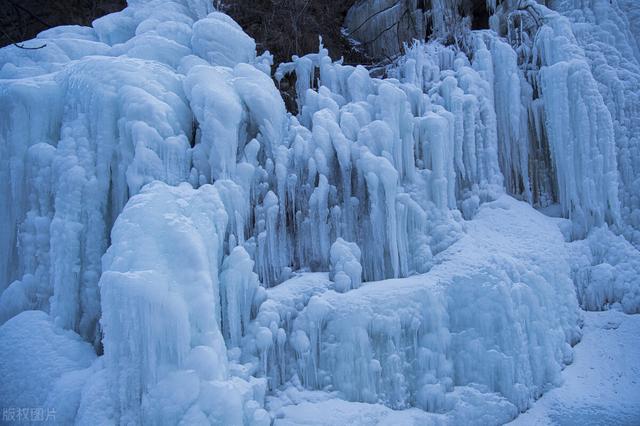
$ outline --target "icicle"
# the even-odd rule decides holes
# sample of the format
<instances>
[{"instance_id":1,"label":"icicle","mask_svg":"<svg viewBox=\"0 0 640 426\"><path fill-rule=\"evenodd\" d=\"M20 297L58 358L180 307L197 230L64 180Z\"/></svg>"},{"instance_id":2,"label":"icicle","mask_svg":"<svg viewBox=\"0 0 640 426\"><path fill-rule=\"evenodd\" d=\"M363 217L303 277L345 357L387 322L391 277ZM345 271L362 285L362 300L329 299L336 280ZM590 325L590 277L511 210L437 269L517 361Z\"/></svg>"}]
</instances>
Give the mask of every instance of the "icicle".
<instances>
[{"instance_id":1,"label":"icicle","mask_svg":"<svg viewBox=\"0 0 640 426\"><path fill-rule=\"evenodd\" d=\"M239 347L243 336L248 328L251 317L251 310L254 296L259 284L257 275L253 271L254 263L244 248L236 246L224 261L220 275L220 280L222 315L222 332L231 347Z\"/></svg>"}]
</instances>

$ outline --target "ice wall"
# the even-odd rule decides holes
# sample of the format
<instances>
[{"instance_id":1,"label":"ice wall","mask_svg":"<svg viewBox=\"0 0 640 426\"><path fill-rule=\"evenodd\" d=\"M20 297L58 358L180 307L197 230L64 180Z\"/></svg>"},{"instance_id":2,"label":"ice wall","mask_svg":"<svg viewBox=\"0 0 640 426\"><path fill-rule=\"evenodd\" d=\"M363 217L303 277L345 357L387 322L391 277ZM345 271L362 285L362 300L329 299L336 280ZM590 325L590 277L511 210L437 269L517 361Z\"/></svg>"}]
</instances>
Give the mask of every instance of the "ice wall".
<instances>
[{"instance_id":1,"label":"ice wall","mask_svg":"<svg viewBox=\"0 0 640 426\"><path fill-rule=\"evenodd\" d=\"M640 222L638 219L640 210L638 174L639 155L638 140L639 118L637 112L639 103L638 94L640 90L640 49L638 43L638 13L636 4L629 1L604 1L584 2L578 5L563 1L555 1L548 5L568 18L577 42L583 51L604 102L611 115L615 139L619 180L619 196L623 221L623 234L638 247Z\"/></svg>"},{"instance_id":2,"label":"ice wall","mask_svg":"<svg viewBox=\"0 0 640 426\"><path fill-rule=\"evenodd\" d=\"M179 76L160 59L143 54L162 54L164 44L174 45L176 41L157 35L152 23L158 21L156 14L191 23L195 14L184 6L173 3L167 8L155 11L152 4L136 4L121 13L101 18L94 28L64 27L42 33L48 44L46 49L31 54L13 47L3 48L1 73L2 121L0 133L2 188L0 287L5 288L15 279L14 290L23 294L26 302L22 309L50 309L57 322L98 343L99 298L97 284L101 272L100 259L108 245L110 228L130 195L136 194L145 183L158 179L174 184L188 179L190 168L189 140L191 136L192 118ZM156 48L139 49L152 36ZM107 44L125 36L128 41L111 47ZM140 29L136 35L126 31L134 22ZM95 54L122 55L116 59L106 56L82 57ZM181 54L189 50L182 45ZM30 74L42 74L26 79Z\"/></svg>"},{"instance_id":3,"label":"ice wall","mask_svg":"<svg viewBox=\"0 0 640 426\"><path fill-rule=\"evenodd\" d=\"M438 45L416 45L404 59L393 78L382 80L369 77L363 68L333 63L323 48L318 52L279 66L275 77L280 78L288 73L295 73L298 84L298 100L301 110L297 120L303 127L293 125L289 155L290 173L295 176L297 212L292 216L296 228L305 234L305 224L317 236L312 247L296 247L293 253L294 263L327 269L330 242L340 237L357 243L363 254L362 264L364 280L399 277L425 271L431 255L452 242L452 237L430 232L442 220L454 233L458 203L471 215L480 197L487 199L500 193L503 179L498 162L497 120L493 106L493 87L484 68L492 66L489 52L473 64L462 54ZM306 83L313 80L314 69L319 69L318 90L310 90ZM318 184L315 189L306 187L316 176ZM304 206L304 200L310 191L309 206Z\"/></svg>"},{"instance_id":4,"label":"ice wall","mask_svg":"<svg viewBox=\"0 0 640 426\"><path fill-rule=\"evenodd\" d=\"M602 225L605 221L616 224L619 220L620 212L619 208L616 151L612 119L598 90L597 84L567 22L560 17L540 8L545 24L538 32L534 44L534 62L538 60L540 67L538 82L544 109L546 131L555 167L559 192L558 197L565 215L573 219L577 228L576 233L584 235L585 231L595 225Z\"/></svg>"}]
</instances>

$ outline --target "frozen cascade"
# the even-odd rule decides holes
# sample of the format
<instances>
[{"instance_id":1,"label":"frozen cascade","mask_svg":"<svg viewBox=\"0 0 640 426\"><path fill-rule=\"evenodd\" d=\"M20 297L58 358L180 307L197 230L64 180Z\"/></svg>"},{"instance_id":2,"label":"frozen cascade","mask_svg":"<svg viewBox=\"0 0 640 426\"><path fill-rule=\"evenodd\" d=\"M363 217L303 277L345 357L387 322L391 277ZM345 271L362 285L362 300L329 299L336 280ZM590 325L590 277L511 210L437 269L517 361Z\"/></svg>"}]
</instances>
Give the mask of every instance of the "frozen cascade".
<instances>
[{"instance_id":1,"label":"frozen cascade","mask_svg":"<svg viewBox=\"0 0 640 426\"><path fill-rule=\"evenodd\" d=\"M529 147L520 150L509 162L525 184L527 172L526 162L520 160L529 153L529 163L536 166L529 169L530 193L526 187L520 186L520 191L526 199L542 206L555 202L560 204L563 215L573 220L573 238L584 237L592 227L607 223L621 227L621 212L619 191L624 194L624 180L619 184L616 145L621 139L616 136L613 110L600 92L600 85L591 71L589 55L579 44L569 20L555 12L530 0L516 7L504 2L498 9L503 12L493 24L515 47L520 67L521 104L528 110L528 129L517 125L518 120L511 120L522 144ZM552 181L539 173L546 170ZM512 99L517 99L517 93L512 90ZM518 186L511 188L509 181L506 188L518 190ZM520 112L521 122L527 117ZM507 80L500 77L501 85ZM625 104L619 100L618 105Z\"/></svg>"},{"instance_id":2,"label":"frozen cascade","mask_svg":"<svg viewBox=\"0 0 640 426\"><path fill-rule=\"evenodd\" d=\"M540 61L541 67L539 77L540 90L544 105L546 130L551 148L551 154L556 168L560 202L565 215L573 219L578 228L577 233L583 233L593 226L606 222L618 224L620 214L618 196L617 164L615 154L615 141L611 117L598 90L596 82L591 73L588 64L577 47L571 48L570 43L576 44L568 23L555 14L545 19L546 24L538 31L534 44L534 61Z\"/></svg>"},{"instance_id":3,"label":"frozen cascade","mask_svg":"<svg viewBox=\"0 0 640 426\"><path fill-rule=\"evenodd\" d=\"M3 94L3 117L10 118L3 133L3 160L7 165L14 163L19 166L3 168L3 196L17 195L4 201L2 231L6 237L2 246L3 287L14 278L27 277L23 291L38 309L51 297L51 313L63 327L73 329L89 339L97 338L97 321L100 315L97 283L101 272L100 259L109 244L109 228L125 204L129 194L134 194L146 183L158 178L174 184L189 178L188 133L190 126L190 113L181 95L180 83L175 73L156 63L124 58L116 63L104 57L92 57L75 62L56 74L36 78L36 85L17 80L16 84L6 84ZM51 95L48 107L54 114L42 111L42 119L50 120L45 134L33 133L22 136L25 113L37 117L38 109L28 109L29 98L39 95L42 85L52 86L65 95ZM30 158L43 169L22 169L20 158ZM39 278L38 288L31 288L27 283L29 275ZM154 74L153 84L149 84L148 74ZM28 251L22 255L16 247ZM43 248L42 238L49 240ZM107 67L110 73L100 72ZM33 244L40 239L40 247ZM27 200L23 194L32 194Z\"/></svg>"},{"instance_id":4,"label":"frozen cascade","mask_svg":"<svg viewBox=\"0 0 640 426\"><path fill-rule=\"evenodd\" d=\"M635 8L628 2L546 2L561 14L532 2L487 2L492 29L465 33L464 51L440 40L412 43L386 70L385 78L373 78L365 68L333 61L325 47L277 66L275 81L295 73L298 116L290 115L270 74L271 54L256 55L256 43L230 18L201 0L133 1L123 11L100 18L90 27L58 27L39 34L49 48L27 51L11 46L0 50L0 338L9 343L21 329L55 336L69 350L47 351L57 359L67 358L62 369L40 360L49 383L14 403L20 407L68 396L64 420L100 419L107 423L270 424L292 389L400 409L416 407L433 422L495 424L509 421L560 380L559 372L572 358L571 345L579 341L578 308L639 311L637 237L638 217L636 95L638 62L637 19L622 14ZM431 15L421 17L441 34L454 4L433 0ZM566 220L546 217L506 193L541 208L557 202ZM606 36L613 22L620 28L612 39ZM13 371L17 367L0 359L0 368ZM0 389L7 396L15 374Z\"/></svg>"},{"instance_id":5,"label":"frozen cascade","mask_svg":"<svg viewBox=\"0 0 640 426\"><path fill-rule=\"evenodd\" d=\"M618 174L620 179L619 194L624 236L638 247L640 243L640 208L638 170L640 155L638 132L640 128L640 118L637 113L640 103L640 47L638 37L638 8L628 0L612 2L600 0L589 3L585 1L577 7L566 1L552 1L550 7L566 16L569 20L578 45L583 49L585 57L598 84L598 88L612 117L617 151Z\"/></svg>"},{"instance_id":6,"label":"frozen cascade","mask_svg":"<svg viewBox=\"0 0 640 426\"><path fill-rule=\"evenodd\" d=\"M484 204L464 237L436 257L441 261L427 274L400 280L372 282L343 294L332 290L330 282L323 282L322 276L304 275L285 282L270 291L256 318L256 326L285 330L288 336L285 360L278 359L275 351L271 352L267 376L278 384L278 377L297 374L303 385L315 388L331 386L350 400L384 403L397 409L418 406L428 411L462 415L468 392L498 392L513 414L523 410L549 386L558 381L561 367L572 359L570 345L579 339L574 289L569 274L570 265L562 247L563 237L556 225L524 204L503 196L497 201ZM497 240L510 248L508 257L492 253L490 248ZM535 226L524 232L515 218L523 215ZM544 252L530 251L539 244L541 234L550 239ZM546 308L549 300L562 301L562 309L551 311ZM388 285L394 285L393 296L387 292ZM340 291L337 280L334 289ZM473 382L477 388L467 388Z\"/></svg>"},{"instance_id":7,"label":"frozen cascade","mask_svg":"<svg viewBox=\"0 0 640 426\"><path fill-rule=\"evenodd\" d=\"M363 272L365 280L404 276L425 270L424 262L414 261L414 254L421 259L440 249L438 240L428 244L428 229L434 220L456 221L454 217L441 214L457 207L457 202L469 194L482 192L484 198L500 194L503 179L498 166L496 117L492 105L493 89L464 56L442 47L445 60L426 66L423 62L432 60L423 50L423 45L415 45L398 72L399 79L373 80L360 68L331 62L326 49L279 66L275 76L279 78L293 71L299 81L307 81L314 70L308 64L319 69L318 89L298 93L301 106L300 123L306 128L293 139L294 164L300 161L297 153L309 152L309 142L317 146L311 155L314 164L306 172L318 172L318 186L310 199L312 212L326 183L336 192L330 217L325 213L311 214L311 222L320 222L317 226L319 247L301 248L302 253L312 253L313 259L300 259L300 264L327 266L328 246L324 240L341 236L352 238L363 250ZM417 233L425 238L412 239L414 246L409 249L407 236ZM432 77L422 72L438 71L434 81L423 79ZM293 215L294 219L305 216L302 210ZM359 229L354 229L356 216L360 218ZM424 193L412 190L419 187L428 188ZM454 75L460 78L460 88ZM297 171L305 166L293 166ZM468 117L465 129L464 114Z\"/></svg>"}]
</instances>

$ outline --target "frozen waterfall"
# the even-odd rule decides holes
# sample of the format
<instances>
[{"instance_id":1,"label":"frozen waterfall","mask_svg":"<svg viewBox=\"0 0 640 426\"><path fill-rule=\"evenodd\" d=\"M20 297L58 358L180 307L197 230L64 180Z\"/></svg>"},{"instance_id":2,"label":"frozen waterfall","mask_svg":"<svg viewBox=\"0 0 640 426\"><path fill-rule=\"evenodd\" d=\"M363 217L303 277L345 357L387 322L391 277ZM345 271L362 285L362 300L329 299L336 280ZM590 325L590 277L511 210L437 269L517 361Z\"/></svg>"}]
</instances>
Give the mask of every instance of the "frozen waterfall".
<instances>
[{"instance_id":1,"label":"frozen waterfall","mask_svg":"<svg viewBox=\"0 0 640 426\"><path fill-rule=\"evenodd\" d=\"M385 415L399 409L422 424L500 424L510 421L561 380L560 371L572 361L573 347L580 339L580 307L594 311L616 306L628 313L640 312L640 14L633 0L548 1L547 8L532 0L487 2L491 29L467 31L464 45L447 43L442 33L455 12L441 1L419 2L430 14L415 16L418 29L431 25L437 38L410 42L377 79L364 67L334 61L320 39L318 51L275 65L269 52L257 54L255 41L232 19L204 0L130 0L127 9L95 20L92 27L64 26L41 32L33 43L46 40L46 48L30 51L11 46L0 49L0 378L0 399L21 408L55 404L59 419L82 424L287 424L287 407L333 399L368 404ZM405 22L415 4L368 1L357 7L385 12L360 32L370 34L376 25ZM297 116L287 111L277 85L284 79L295 80ZM363 9L353 10L347 20L357 27ZM454 2L463 11L468 2Z\"/></svg>"}]
</instances>

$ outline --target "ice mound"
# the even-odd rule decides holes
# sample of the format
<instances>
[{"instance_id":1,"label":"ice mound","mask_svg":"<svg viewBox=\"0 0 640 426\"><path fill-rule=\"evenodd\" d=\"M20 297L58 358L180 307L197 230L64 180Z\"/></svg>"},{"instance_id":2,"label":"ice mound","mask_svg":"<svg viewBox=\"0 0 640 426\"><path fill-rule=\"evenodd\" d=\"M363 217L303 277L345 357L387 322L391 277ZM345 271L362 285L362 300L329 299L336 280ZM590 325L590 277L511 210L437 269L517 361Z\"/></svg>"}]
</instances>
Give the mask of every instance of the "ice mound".
<instances>
[{"instance_id":1,"label":"ice mound","mask_svg":"<svg viewBox=\"0 0 640 426\"><path fill-rule=\"evenodd\" d=\"M351 289L360 287L362 278L362 266L360 265L361 251L355 243L349 243L339 238L332 244L330 253L331 259L330 278L335 282L336 290L342 292L347 291Z\"/></svg>"},{"instance_id":2,"label":"ice mound","mask_svg":"<svg viewBox=\"0 0 640 426\"><path fill-rule=\"evenodd\" d=\"M615 235L608 228L600 228L593 231L586 239L570 243L574 251L572 270L579 300L582 307L587 310L602 310L617 306L627 313L640 313L640 288L638 281L640 274L640 253L624 237Z\"/></svg>"},{"instance_id":3,"label":"ice mound","mask_svg":"<svg viewBox=\"0 0 640 426\"><path fill-rule=\"evenodd\" d=\"M149 421L168 424L206 419L214 423L222 419L224 424L242 424L243 412L250 420L256 415L264 388L260 380L254 379L250 383L230 376L226 348L221 329L229 330L231 344L241 337L243 319L246 324L252 298L256 280L243 283L242 273L247 273L250 281L252 276L251 268L241 268L249 260L242 248L235 249L222 266L222 250L227 222L227 213L215 187L207 184L194 191L186 182L176 187L157 182L145 187L141 193L132 198L117 220L112 233L112 244L103 259L103 273L100 280L102 311L101 325L104 333L105 363L118 419L123 422ZM225 268L220 277L224 282L222 299L219 273L221 266ZM221 299L227 312L222 315ZM176 389L181 389L177 399Z\"/></svg>"},{"instance_id":4,"label":"ice mound","mask_svg":"<svg viewBox=\"0 0 640 426\"><path fill-rule=\"evenodd\" d=\"M73 422L80 403L82 389L92 373L92 364L96 358L93 348L72 331L55 326L47 314L41 311L25 311L9 320L0 327L0 372L2 379L0 386L0 399L5 410L34 409L38 408L42 411L36 414L46 419L64 422ZM31 411L25 418L31 418Z\"/></svg>"}]
</instances>

